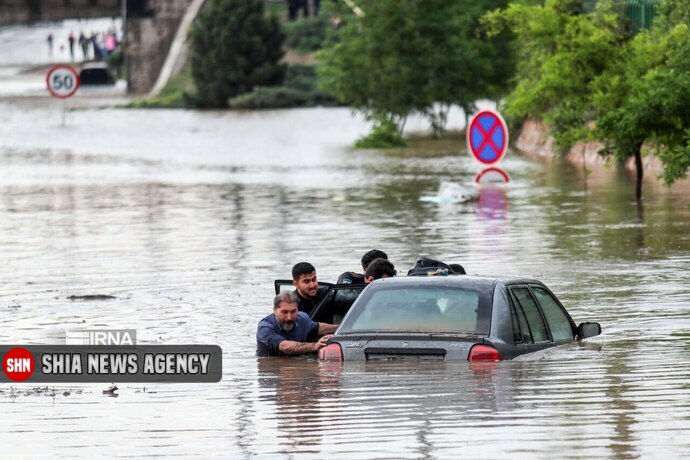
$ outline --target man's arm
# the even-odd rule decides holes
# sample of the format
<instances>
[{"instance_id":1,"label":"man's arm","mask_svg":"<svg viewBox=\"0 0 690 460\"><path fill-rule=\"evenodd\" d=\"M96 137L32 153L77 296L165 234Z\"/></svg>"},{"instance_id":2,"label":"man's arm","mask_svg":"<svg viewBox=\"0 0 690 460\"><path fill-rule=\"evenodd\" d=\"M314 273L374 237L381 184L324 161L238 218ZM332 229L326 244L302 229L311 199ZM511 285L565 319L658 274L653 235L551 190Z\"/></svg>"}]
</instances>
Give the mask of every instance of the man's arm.
<instances>
[{"instance_id":1,"label":"man's arm","mask_svg":"<svg viewBox=\"0 0 690 460\"><path fill-rule=\"evenodd\" d=\"M332 334L336 331L339 326L339 324L335 324L323 323L319 322L318 325L318 335L325 335Z\"/></svg>"},{"instance_id":2,"label":"man's arm","mask_svg":"<svg viewBox=\"0 0 690 460\"><path fill-rule=\"evenodd\" d=\"M325 346L330 336L324 336L316 342L301 342L286 340L281 341L278 347L281 352L287 355L292 355L316 352Z\"/></svg>"}]
</instances>

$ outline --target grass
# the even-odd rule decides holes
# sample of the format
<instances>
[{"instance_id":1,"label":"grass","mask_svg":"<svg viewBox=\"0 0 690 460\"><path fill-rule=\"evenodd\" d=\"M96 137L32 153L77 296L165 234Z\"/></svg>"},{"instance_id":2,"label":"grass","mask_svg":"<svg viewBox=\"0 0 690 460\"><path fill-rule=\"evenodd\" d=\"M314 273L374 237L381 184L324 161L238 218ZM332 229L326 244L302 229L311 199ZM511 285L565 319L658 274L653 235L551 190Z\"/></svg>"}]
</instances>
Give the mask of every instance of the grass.
<instances>
[{"instance_id":1,"label":"grass","mask_svg":"<svg viewBox=\"0 0 690 460\"><path fill-rule=\"evenodd\" d=\"M153 98L137 100L125 106L131 108L188 108L188 97L184 96L194 91L194 86L192 77L191 68L185 68L181 73L171 79L158 96Z\"/></svg>"}]
</instances>

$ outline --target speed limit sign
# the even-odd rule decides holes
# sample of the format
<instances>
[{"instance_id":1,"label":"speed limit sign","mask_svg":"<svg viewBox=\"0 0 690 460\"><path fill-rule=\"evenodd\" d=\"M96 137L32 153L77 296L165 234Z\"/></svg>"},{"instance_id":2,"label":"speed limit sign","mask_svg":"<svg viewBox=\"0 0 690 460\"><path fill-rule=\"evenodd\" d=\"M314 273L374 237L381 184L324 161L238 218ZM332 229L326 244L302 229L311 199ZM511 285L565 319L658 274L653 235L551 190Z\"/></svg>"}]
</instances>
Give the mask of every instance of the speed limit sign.
<instances>
[{"instance_id":1,"label":"speed limit sign","mask_svg":"<svg viewBox=\"0 0 690 460\"><path fill-rule=\"evenodd\" d=\"M78 88L80 83L79 77L76 71L72 67L65 65L57 65L50 69L46 77L47 87L53 97L64 99L68 98L74 95Z\"/></svg>"}]
</instances>

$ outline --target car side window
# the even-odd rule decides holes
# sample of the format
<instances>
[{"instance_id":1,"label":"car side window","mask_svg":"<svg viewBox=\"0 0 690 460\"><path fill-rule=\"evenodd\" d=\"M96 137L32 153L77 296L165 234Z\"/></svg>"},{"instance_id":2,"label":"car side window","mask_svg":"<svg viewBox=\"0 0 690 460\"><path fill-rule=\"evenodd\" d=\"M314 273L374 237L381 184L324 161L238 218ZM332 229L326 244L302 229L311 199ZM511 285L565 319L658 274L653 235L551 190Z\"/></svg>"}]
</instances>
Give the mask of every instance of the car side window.
<instances>
[{"instance_id":1,"label":"car side window","mask_svg":"<svg viewBox=\"0 0 690 460\"><path fill-rule=\"evenodd\" d=\"M513 339L516 344L523 343L525 344L529 343L533 343L532 337L524 313L520 307L515 305L518 302L513 300L513 296L509 296L509 300L511 312L513 329Z\"/></svg>"},{"instance_id":2,"label":"car side window","mask_svg":"<svg viewBox=\"0 0 690 460\"><path fill-rule=\"evenodd\" d=\"M571 322L558 303L549 292L542 288L535 286L531 286L535 296L540 305L548 323L554 341L565 340L574 340L574 334Z\"/></svg>"},{"instance_id":3,"label":"car side window","mask_svg":"<svg viewBox=\"0 0 690 460\"><path fill-rule=\"evenodd\" d=\"M545 324L538 307L528 288L524 287L510 289L517 301L522 308L530 328L534 342L542 342L549 341L549 337L546 328Z\"/></svg>"}]
</instances>

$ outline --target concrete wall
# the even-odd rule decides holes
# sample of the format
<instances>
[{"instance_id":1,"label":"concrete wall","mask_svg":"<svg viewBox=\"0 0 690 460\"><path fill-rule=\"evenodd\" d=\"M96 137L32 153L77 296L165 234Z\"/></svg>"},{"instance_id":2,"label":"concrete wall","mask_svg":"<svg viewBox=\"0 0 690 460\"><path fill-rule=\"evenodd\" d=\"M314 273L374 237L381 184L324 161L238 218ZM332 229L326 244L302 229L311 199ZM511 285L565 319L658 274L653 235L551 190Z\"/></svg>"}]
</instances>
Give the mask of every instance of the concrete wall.
<instances>
[{"instance_id":1,"label":"concrete wall","mask_svg":"<svg viewBox=\"0 0 690 460\"><path fill-rule=\"evenodd\" d=\"M166 57L180 22L192 0L149 0L149 6L153 12L152 17L136 18L128 18L127 22L126 55L128 82L129 91L133 93L144 93L149 91L155 83Z\"/></svg>"},{"instance_id":2,"label":"concrete wall","mask_svg":"<svg viewBox=\"0 0 690 460\"><path fill-rule=\"evenodd\" d=\"M528 120L523 125L514 145L520 150L530 155L546 159L550 159L558 155L554 139L544 125L536 121ZM604 166L609 161L597 153L603 146L600 142L577 143L564 154L564 158L571 163L581 166L585 164L588 168ZM643 165L644 170L657 174L663 170L663 164L656 156L644 156ZM626 169L635 170L634 160L632 156L625 164Z\"/></svg>"},{"instance_id":3,"label":"concrete wall","mask_svg":"<svg viewBox=\"0 0 690 460\"><path fill-rule=\"evenodd\" d=\"M7 24L46 21L55 21L73 18L90 18L120 16L121 6L121 0L0 0L0 24Z\"/></svg>"}]
</instances>

